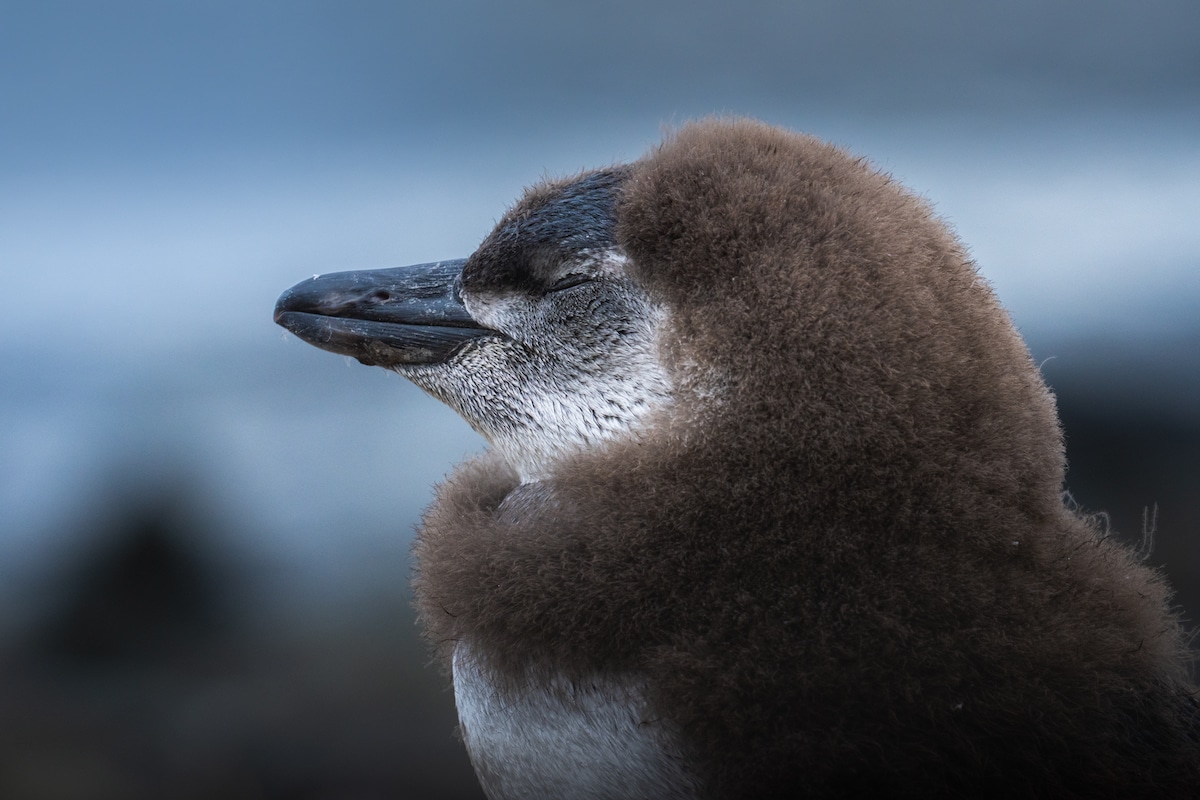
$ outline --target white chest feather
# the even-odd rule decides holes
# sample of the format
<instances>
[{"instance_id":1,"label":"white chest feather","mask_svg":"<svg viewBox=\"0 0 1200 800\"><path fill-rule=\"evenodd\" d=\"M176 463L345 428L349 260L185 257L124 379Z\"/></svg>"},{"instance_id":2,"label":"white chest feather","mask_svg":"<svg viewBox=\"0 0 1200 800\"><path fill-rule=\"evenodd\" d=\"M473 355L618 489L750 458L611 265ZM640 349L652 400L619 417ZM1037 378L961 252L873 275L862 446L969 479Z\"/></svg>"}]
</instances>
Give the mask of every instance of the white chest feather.
<instances>
[{"instance_id":1,"label":"white chest feather","mask_svg":"<svg viewBox=\"0 0 1200 800\"><path fill-rule=\"evenodd\" d=\"M691 799L699 796L697 781L686 765L677 737L662 721L651 718L643 692L634 680L620 681L609 678L576 685L563 681L551 686L532 685L515 694L498 694L465 645L457 646L453 664L455 695L463 738L484 790L491 800L538 800L542 798L570 798L574 800Z\"/></svg>"}]
</instances>

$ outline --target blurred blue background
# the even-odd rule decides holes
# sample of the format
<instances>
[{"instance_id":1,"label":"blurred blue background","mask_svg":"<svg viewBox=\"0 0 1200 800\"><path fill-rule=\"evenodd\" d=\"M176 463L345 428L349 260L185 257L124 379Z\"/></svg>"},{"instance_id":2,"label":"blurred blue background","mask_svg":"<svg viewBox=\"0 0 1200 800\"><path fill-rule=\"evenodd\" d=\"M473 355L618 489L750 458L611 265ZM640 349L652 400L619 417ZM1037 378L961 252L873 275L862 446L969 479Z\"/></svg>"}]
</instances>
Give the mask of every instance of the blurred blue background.
<instances>
[{"instance_id":1,"label":"blurred blue background","mask_svg":"<svg viewBox=\"0 0 1200 800\"><path fill-rule=\"evenodd\" d=\"M1158 506L1153 561L1169 570L1189 619L1200 613L1200 9L1195 0L954 2L533 2L3 2L0 6L0 524L0 795L7 797L467 797L478 791L451 733L453 710L445 679L426 667L407 604L408 544L435 481L483 443L454 414L394 376L309 348L271 324L272 303L283 289L312 274L467 256L524 186L542 177L639 157L669 126L712 113L749 115L821 136L863 154L931 201L964 239L1013 316L1058 395L1068 438L1069 488L1085 509L1109 512L1115 531L1137 542Z\"/></svg>"}]
</instances>

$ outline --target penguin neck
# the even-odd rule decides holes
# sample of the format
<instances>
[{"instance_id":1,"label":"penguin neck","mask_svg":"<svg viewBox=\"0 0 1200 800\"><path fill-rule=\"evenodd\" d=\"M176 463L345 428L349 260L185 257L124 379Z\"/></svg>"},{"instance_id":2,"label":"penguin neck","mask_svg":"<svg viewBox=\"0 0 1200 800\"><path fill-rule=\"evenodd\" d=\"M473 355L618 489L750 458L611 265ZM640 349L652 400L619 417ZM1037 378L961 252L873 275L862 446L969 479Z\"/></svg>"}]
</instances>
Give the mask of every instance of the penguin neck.
<instances>
[{"instance_id":1,"label":"penguin neck","mask_svg":"<svg viewBox=\"0 0 1200 800\"><path fill-rule=\"evenodd\" d=\"M670 403L670 397L664 394L658 403L647 403L643 397L636 403L623 403L621 398L608 398L609 403L621 405L621 418L606 412L605 408L569 408L547 401L547 409L534 409L535 415L544 411L570 417L567 424L548 429L541 428L484 433L486 439L516 474L522 487L546 483L561 473L569 462L581 457L599 454L610 447L626 442L644 442L653 436L652 417Z\"/></svg>"}]
</instances>

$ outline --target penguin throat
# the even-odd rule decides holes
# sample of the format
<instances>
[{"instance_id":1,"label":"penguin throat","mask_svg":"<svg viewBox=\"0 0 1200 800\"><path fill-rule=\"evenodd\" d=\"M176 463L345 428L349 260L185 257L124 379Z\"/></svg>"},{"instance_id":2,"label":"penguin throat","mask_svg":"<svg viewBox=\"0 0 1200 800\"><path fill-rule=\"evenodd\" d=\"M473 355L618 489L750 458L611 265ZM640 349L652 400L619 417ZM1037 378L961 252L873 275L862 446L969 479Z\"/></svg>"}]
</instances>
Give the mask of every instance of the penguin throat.
<instances>
[{"instance_id":1,"label":"penguin throat","mask_svg":"<svg viewBox=\"0 0 1200 800\"><path fill-rule=\"evenodd\" d=\"M642 440L652 435L652 416L671 402L664 375L662 381L652 381L640 386L576 395L569 404L554 396L532 397L527 408L538 425L506 427L482 433L517 473L523 485L552 478L565 461L580 455L597 452L612 442Z\"/></svg>"}]
</instances>

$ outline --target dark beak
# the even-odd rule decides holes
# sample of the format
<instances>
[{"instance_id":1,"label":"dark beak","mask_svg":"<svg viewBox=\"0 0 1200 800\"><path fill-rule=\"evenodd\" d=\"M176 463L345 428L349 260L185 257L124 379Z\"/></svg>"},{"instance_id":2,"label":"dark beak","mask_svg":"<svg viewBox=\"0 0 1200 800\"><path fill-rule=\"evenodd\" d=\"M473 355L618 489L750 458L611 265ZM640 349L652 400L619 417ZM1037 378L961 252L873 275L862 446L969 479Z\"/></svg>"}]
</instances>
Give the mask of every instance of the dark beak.
<instances>
[{"instance_id":1,"label":"dark beak","mask_svg":"<svg viewBox=\"0 0 1200 800\"><path fill-rule=\"evenodd\" d=\"M365 365L389 367L406 364L428 364L446 361L469 342L497 333L476 323L462 303L458 287L464 261L460 259L399 268L332 273L307 279L283 293L275 306L274 321L312 345L336 353L352 356Z\"/></svg>"}]
</instances>

